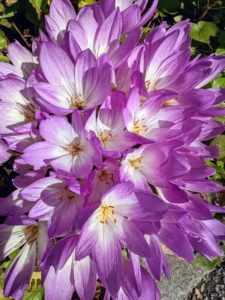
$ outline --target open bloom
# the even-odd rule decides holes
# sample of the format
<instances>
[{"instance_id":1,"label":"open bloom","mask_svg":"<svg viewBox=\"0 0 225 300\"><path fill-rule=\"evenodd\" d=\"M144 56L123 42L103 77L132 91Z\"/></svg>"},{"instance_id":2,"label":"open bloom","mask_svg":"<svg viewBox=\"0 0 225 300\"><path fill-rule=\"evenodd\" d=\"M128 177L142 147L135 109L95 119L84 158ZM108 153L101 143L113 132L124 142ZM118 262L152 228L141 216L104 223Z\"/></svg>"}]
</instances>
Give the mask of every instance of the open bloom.
<instances>
[{"instance_id":1,"label":"open bloom","mask_svg":"<svg viewBox=\"0 0 225 300\"><path fill-rule=\"evenodd\" d=\"M135 193L133 184L129 182L118 184L111 188L102 196L101 203L84 225L79 239L76 251L76 260L82 259L88 255L92 256L96 264L98 275L101 281L114 298L119 290L121 282L122 264L122 258L121 249L124 245L133 252L141 256L148 256L148 246L141 232L129 219L145 219L149 217L157 220L161 219L167 209L167 205L161 200L154 195L146 192L139 191ZM98 254L100 250L101 255Z\"/></svg>"},{"instance_id":2,"label":"open bloom","mask_svg":"<svg viewBox=\"0 0 225 300\"><path fill-rule=\"evenodd\" d=\"M110 13L112 11L117 7L120 9L122 18L122 35L126 34L130 32L136 28L143 26L153 15L158 3L158 0L154 0L152 6L142 17L141 14L145 9L148 2L147 0L140 0L135 2L131 0L114 0L109 2L105 0L99 0L99 4L102 9L105 16L107 17ZM132 17L134 18L130 18L130 15L134 16Z\"/></svg>"},{"instance_id":3,"label":"open bloom","mask_svg":"<svg viewBox=\"0 0 225 300\"><path fill-rule=\"evenodd\" d=\"M36 122L35 112L39 108L37 104L34 103L27 93L26 88L25 82L20 78L6 78L0 82L0 99L2 100L0 103L1 114L0 125L0 134L5 134L12 133L15 131L19 132L21 131L26 133L30 132L32 124Z\"/></svg>"},{"instance_id":4,"label":"open bloom","mask_svg":"<svg viewBox=\"0 0 225 300\"><path fill-rule=\"evenodd\" d=\"M89 174L94 164L98 167L101 163L101 158L99 152L94 143L86 139L81 119L76 109L72 116L72 126L65 117L52 116L46 120L42 120L40 124L40 134L46 140L43 142L36 143L26 149L23 157L26 162L36 167L46 166L50 165L60 174L68 177L72 177L74 176L82 178L86 178Z\"/></svg>"},{"instance_id":5,"label":"open bloom","mask_svg":"<svg viewBox=\"0 0 225 300\"><path fill-rule=\"evenodd\" d=\"M33 272L35 264L37 253L37 246L38 248L38 260L39 264L40 264L48 245L48 238L46 230L46 221L40 221L37 223L36 221L25 216L18 217L14 217L9 219L8 223L12 225L1 224L0 243L0 248L1 260L20 247L23 246L22 250L19 253L13 262L6 274L4 279L5 285L4 296L6 297L13 296L14 299L18 300L22 299L26 287L29 282Z\"/></svg>"},{"instance_id":6,"label":"open bloom","mask_svg":"<svg viewBox=\"0 0 225 300\"><path fill-rule=\"evenodd\" d=\"M166 143L154 143L156 144L144 145L137 149L125 155L125 156L121 163L120 173L121 181L132 181L136 188L144 190L150 190L148 183L157 186L164 187L168 187L170 186L160 171L160 166L167 158L172 149L171 145Z\"/></svg>"},{"instance_id":7,"label":"open bloom","mask_svg":"<svg viewBox=\"0 0 225 300\"><path fill-rule=\"evenodd\" d=\"M137 143L137 140L134 134L124 130L125 126L122 113L121 112L126 106L126 99L123 93L114 92L102 105L98 112L98 115L96 119L96 111L94 110L90 116L85 124L85 128L91 133L93 132L98 139L96 143L101 150L102 154L107 157L120 157L122 152L126 150Z\"/></svg>"},{"instance_id":8,"label":"open bloom","mask_svg":"<svg viewBox=\"0 0 225 300\"><path fill-rule=\"evenodd\" d=\"M29 217L37 219L47 219L48 235L52 238L68 232L70 228L74 221L75 216L78 209L82 207L85 198L81 194L81 190L79 182L75 180L64 180L60 178L56 178L55 173L50 177L44 178L37 181L27 187L23 189L21 193L23 198L29 201L33 201L37 202L29 212Z\"/></svg>"},{"instance_id":9,"label":"open bloom","mask_svg":"<svg viewBox=\"0 0 225 300\"><path fill-rule=\"evenodd\" d=\"M44 263L43 270L44 268L43 276L45 280L46 289L45 298L47 300L59 300L61 299L70 300L72 296L75 287L80 299L85 300L92 300L94 296L96 288L96 274L95 265L91 258L88 256L78 261L75 258L75 253L78 240L78 235L73 234L67 236L59 241L53 248L48 255Z\"/></svg>"},{"instance_id":10,"label":"open bloom","mask_svg":"<svg viewBox=\"0 0 225 300\"><path fill-rule=\"evenodd\" d=\"M41 48L40 55L40 63L45 77L48 83L44 82L37 83L33 87L39 96L35 98L35 102L39 104L44 109L57 115L67 115L71 113L76 109L83 112L100 104L104 101L109 94L110 90L111 76L111 65L106 61L97 61L89 49L82 52L78 55L75 66L65 51L55 44L50 42L44 42Z\"/></svg>"}]
</instances>

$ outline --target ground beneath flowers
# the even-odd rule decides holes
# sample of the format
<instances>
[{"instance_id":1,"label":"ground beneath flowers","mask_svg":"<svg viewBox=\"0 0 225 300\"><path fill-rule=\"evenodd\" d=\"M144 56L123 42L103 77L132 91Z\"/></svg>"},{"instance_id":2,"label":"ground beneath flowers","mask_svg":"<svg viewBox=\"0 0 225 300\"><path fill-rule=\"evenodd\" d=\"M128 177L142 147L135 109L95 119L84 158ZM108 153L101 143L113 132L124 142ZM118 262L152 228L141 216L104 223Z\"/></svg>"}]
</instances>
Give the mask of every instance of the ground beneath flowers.
<instances>
[{"instance_id":1,"label":"ground beneath flowers","mask_svg":"<svg viewBox=\"0 0 225 300\"><path fill-rule=\"evenodd\" d=\"M205 276L193 290L189 293L188 297L183 300L225 300L225 259L224 259L221 264L217 265L211 272L205 275Z\"/></svg>"}]
</instances>

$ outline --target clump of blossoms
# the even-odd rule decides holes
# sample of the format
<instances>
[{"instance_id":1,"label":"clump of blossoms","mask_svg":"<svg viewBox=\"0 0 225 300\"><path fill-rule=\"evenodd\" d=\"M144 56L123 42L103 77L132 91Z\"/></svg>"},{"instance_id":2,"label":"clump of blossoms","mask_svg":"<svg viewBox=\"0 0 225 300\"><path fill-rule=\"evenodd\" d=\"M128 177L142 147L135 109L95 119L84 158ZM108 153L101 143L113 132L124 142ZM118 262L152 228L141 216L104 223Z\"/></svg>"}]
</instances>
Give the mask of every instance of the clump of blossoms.
<instances>
[{"instance_id":1,"label":"clump of blossoms","mask_svg":"<svg viewBox=\"0 0 225 300\"><path fill-rule=\"evenodd\" d=\"M152 16L158 1L154 0L151 8L143 14L148 1L112 1L100 0L99 4L87 5L76 14L69 0L53 0L50 7L50 14L45 19L47 35L40 30L41 42L35 39L32 46L32 53L17 42L8 45L8 56L13 64L0 62L0 137L0 162L5 162L15 151L14 169L18 174L13 183L17 189L5 198L1 198L1 215L7 216L5 223L0 225L0 261L18 248L22 249L5 275L5 297L11 296L17 300L22 298L36 264L41 268L46 300L70 300L75 289L82 300L92 300L96 290L96 280L100 280L106 290L104 299L160 299L160 294L153 277L159 281L163 272L170 278L170 266L160 245L165 244L176 256L192 261L196 250L208 259L224 255L217 239L225 239L225 226L213 217L212 212L225 212L224 209L205 203L198 193L218 192L222 189L220 185L207 179L216 172L204 160L217 158L220 149L202 143L219 135L224 131L224 126L212 118L225 115L225 109L219 105L224 101L224 89L201 89L225 68L225 56L197 57L190 62L190 26L186 20L167 29L166 21L156 28L152 28L146 38L140 42L141 28ZM140 265L140 258L146 263L147 270Z\"/></svg>"}]
</instances>

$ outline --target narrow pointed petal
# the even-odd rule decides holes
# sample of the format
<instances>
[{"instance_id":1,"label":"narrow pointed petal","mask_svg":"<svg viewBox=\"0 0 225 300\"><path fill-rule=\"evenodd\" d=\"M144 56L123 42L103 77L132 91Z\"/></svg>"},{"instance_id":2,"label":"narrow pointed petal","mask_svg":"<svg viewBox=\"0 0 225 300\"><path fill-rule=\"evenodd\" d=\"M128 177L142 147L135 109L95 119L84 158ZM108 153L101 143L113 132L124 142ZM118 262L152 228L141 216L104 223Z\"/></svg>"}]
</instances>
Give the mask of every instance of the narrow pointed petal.
<instances>
[{"instance_id":1,"label":"narrow pointed petal","mask_svg":"<svg viewBox=\"0 0 225 300\"><path fill-rule=\"evenodd\" d=\"M74 277L76 290L81 300L92 300L94 297L96 289L96 276L95 265L94 263L89 256L88 256L83 259L77 262L75 262L74 271Z\"/></svg>"}]
</instances>

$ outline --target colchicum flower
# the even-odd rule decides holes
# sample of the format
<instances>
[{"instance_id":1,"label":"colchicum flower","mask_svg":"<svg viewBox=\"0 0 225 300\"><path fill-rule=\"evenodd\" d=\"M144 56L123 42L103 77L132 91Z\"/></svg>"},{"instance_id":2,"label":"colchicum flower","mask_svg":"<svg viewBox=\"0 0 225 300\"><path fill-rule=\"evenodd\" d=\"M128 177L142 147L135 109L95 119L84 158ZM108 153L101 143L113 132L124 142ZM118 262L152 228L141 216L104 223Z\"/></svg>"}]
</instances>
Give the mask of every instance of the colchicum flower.
<instances>
[{"instance_id":1,"label":"colchicum flower","mask_svg":"<svg viewBox=\"0 0 225 300\"><path fill-rule=\"evenodd\" d=\"M8 56L12 63L0 62L0 164L12 157L14 171L19 174L13 181L16 190L5 198L0 198L1 214L6 217L5 223L0 225L0 255L1 261L16 249L20 251L5 276L4 296L20 300L30 280L36 261L41 269L46 300L70 300L75 289L81 300L92 300L95 294L97 279L106 289L104 299L143 299L160 300L160 293L153 278L160 280L163 272L171 278L170 267L161 245L165 245L176 255L190 261L194 259L195 250L208 259L224 255L217 241L225 239L225 226L213 217L212 212L225 213L224 209L204 202L199 193L217 192L224 188L207 178L216 172L204 160L212 160L219 155L219 149L204 142L224 132L224 125L212 118L225 115L225 109L221 105L224 101L224 88L207 89L203 87L218 75L225 67L225 55L190 58L190 25L185 20L167 29L166 21L150 30L146 38L141 38L141 28L152 16L159 1L154 0L152 6L146 12L147 0L130 1L126 0L101 1L97 4L84 6L77 14L69 0L51 0L50 15L45 17L47 35L40 30L40 41L34 39L31 53L17 42L8 45ZM146 263L146 269L140 265L140 259Z\"/></svg>"}]
</instances>

